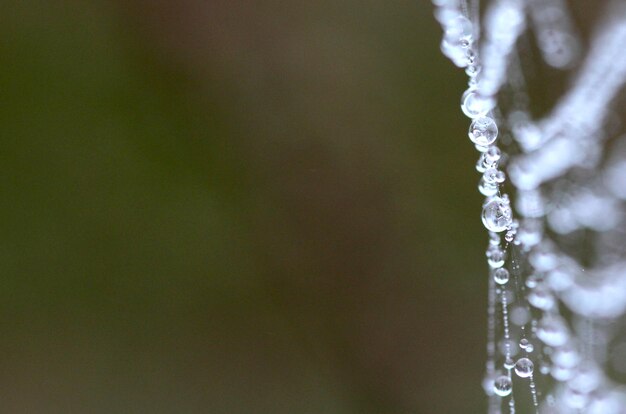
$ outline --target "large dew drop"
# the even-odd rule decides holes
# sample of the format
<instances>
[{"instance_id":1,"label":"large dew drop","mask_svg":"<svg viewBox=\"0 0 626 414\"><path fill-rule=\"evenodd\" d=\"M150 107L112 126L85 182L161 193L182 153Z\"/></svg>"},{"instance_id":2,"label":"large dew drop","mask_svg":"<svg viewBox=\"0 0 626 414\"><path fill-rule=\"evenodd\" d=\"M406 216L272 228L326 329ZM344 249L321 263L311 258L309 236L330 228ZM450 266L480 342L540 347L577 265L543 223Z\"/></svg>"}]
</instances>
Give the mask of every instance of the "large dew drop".
<instances>
[{"instance_id":1,"label":"large dew drop","mask_svg":"<svg viewBox=\"0 0 626 414\"><path fill-rule=\"evenodd\" d=\"M519 359L516 363L514 368L516 373L519 377L525 378L529 377L533 374L534 366L533 362L529 359L524 357Z\"/></svg>"},{"instance_id":2,"label":"large dew drop","mask_svg":"<svg viewBox=\"0 0 626 414\"><path fill-rule=\"evenodd\" d=\"M484 205L482 213L482 220L484 225L489 231L498 232L502 232L512 225L512 210L508 201L498 197L494 197Z\"/></svg>"},{"instance_id":3,"label":"large dew drop","mask_svg":"<svg viewBox=\"0 0 626 414\"><path fill-rule=\"evenodd\" d=\"M497 395L502 397L510 395L512 391L512 381L508 376L502 375L495 379L494 384L494 391Z\"/></svg>"},{"instance_id":4,"label":"large dew drop","mask_svg":"<svg viewBox=\"0 0 626 414\"><path fill-rule=\"evenodd\" d=\"M495 142L498 135L498 129L496 124L492 118L486 117L481 117L473 120L470 126L468 134L472 142L481 146L488 146Z\"/></svg>"},{"instance_id":5,"label":"large dew drop","mask_svg":"<svg viewBox=\"0 0 626 414\"><path fill-rule=\"evenodd\" d=\"M497 284L502 285L506 284L509 280L509 271L503 268L499 268L494 271L494 280Z\"/></svg>"},{"instance_id":6,"label":"large dew drop","mask_svg":"<svg viewBox=\"0 0 626 414\"><path fill-rule=\"evenodd\" d=\"M495 99L483 97L477 93L475 89L470 88L462 95L461 104L461 109L466 116L470 118L477 118L484 117L488 112L494 108L495 104Z\"/></svg>"}]
</instances>

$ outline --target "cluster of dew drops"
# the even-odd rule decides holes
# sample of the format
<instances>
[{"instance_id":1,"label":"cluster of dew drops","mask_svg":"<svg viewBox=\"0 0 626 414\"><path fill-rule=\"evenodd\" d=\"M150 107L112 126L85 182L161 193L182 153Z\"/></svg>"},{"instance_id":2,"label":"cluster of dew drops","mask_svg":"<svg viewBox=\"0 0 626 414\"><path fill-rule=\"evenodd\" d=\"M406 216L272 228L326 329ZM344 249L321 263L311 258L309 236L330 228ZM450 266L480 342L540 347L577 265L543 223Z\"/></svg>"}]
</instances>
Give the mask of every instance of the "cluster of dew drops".
<instances>
[{"instance_id":1,"label":"cluster of dew drops","mask_svg":"<svg viewBox=\"0 0 626 414\"><path fill-rule=\"evenodd\" d=\"M495 96L482 96L477 90L481 69L477 48L475 44L473 24L460 8L450 7L450 2L443 0L432 0L435 5L435 16L445 30L440 49L457 66L464 67L469 79L468 88L463 94L461 100L461 111L471 120L468 135L480 155L475 169L482 174L478 186L480 193L485 196L482 211L482 222L489 234L489 243L486 254L491 276L497 288L496 293L501 296L505 342L505 359L503 365L508 374L500 375L493 364L487 368L488 374L486 384L488 394L504 397L512 394L513 385L511 371L521 378L530 378L533 397L536 406L536 395L533 377L534 363L527 357L533 350L533 345L525 337L520 340L519 345L526 355L515 361L511 358L512 352L508 329L506 293L504 287L509 282L510 276L509 271L504 267L506 256L506 248L509 243L518 243L515 239L518 223L514 220L509 196L501 190L506 177L500 165L504 158L497 145L499 129L493 114L496 101ZM512 410L515 404L511 398Z\"/></svg>"}]
</instances>

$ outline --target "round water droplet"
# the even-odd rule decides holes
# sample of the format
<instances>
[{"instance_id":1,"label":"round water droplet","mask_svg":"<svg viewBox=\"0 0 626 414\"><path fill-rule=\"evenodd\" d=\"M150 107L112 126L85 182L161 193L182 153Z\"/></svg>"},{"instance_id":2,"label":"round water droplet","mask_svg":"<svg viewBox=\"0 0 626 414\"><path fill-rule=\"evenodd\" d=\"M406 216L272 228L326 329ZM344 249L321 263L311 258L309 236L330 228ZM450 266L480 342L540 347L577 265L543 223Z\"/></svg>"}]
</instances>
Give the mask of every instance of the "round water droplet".
<instances>
[{"instance_id":1,"label":"round water droplet","mask_svg":"<svg viewBox=\"0 0 626 414\"><path fill-rule=\"evenodd\" d=\"M484 205L482 213L482 221L484 225L489 231L500 232L507 230L507 228L511 226L512 222L512 211L509 203L503 198L494 197Z\"/></svg>"},{"instance_id":2,"label":"round water droplet","mask_svg":"<svg viewBox=\"0 0 626 414\"><path fill-rule=\"evenodd\" d=\"M440 47L442 53L447 57L458 67L466 67L469 63L465 51L460 44L454 44L449 41L444 37L441 42Z\"/></svg>"},{"instance_id":3,"label":"round water droplet","mask_svg":"<svg viewBox=\"0 0 626 414\"><path fill-rule=\"evenodd\" d=\"M549 316L543 318L540 322L537 331L537 337L548 346L559 347L563 345L568 341L569 333L566 323L562 318L555 316Z\"/></svg>"},{"instance_id":4,"label":"round water droplet","mask_svg":"<svg viewBox=\"0 0 626 414\"><path fill-rule=\"evenodd\" d=\"M472 65L474 59L470 57L468 57L468 62L470 62L470 65L466 67L465 71L468 76L472 78L475 78L480 72L480 67L473 64Z\"/></svg>"},{"instance_id":5,"label":"round water droplet","mask_svg":"<svg viewBox=\"0 0 626 414\"><path fill-rule=\"evenodd\" d=\"M556 349L551 358L553 362L561 367L568 368L573 368L577 366L581 361L581 357L578 351L573 345L568 343Z\"/></svg>"},{"instance_id":6,"label":"round water droplet","mask_svg":"<svg viewBox=\"0 0 626 414\"><path fill-rule=\"evenodd\" d=\"M470 88L463 95L461 101L461 108L465 115L470 118L477 118L484 117L488 112L494 108L495 104L494 100L491 98L486 98L479 95L476 91L476 89Z\"/></svg>"},{"instance_id":7,"label":"round water droplet","mask_svg":"<svg viewBox=\"0 0 626 414\"><path fill-rule=\"evenodd\" d=\"M506 256L503 250L498 247L494 246L487 249L487 256L488 264L493 268L498 268L503 266L505 262Z\"/></svg>"},{"instance_id":8,"label":"round water droplet","mask_svg":"<svg viewBox=\"0 0 626 414\"><path fill-rule=\"evenodd\" d=\"M536 287L538 283L537 276L533 274L532 274L528 276L526 281L525 284L528 288L532 288L531 289Z\"/></svg>"},{"instance_id":9,"label":"round water droplet","mask_svg":"<svg viewBox=\"0 0 626 414\"><path fill-rule=\"evenodd\" d=\"M529 256L529 260L532 265L536 270L541 271L549 271L555 268L559 265L559 258L554 252L551 245L545 243L536 247Z\"/></svg>"},{"instance_id":10,"label":"round water droplet","mask_svg":"<svg viewBox=\"0 0 626 414\"><path fill-rule=\"evenodd\" d=\"M494 271L494 281L499 284L502 285L506 284L509 280L509 271L504 268L499 268Z\"/></svg>"},{"instance_id":11,"label":"round water droplet","mask_svg":"<svg viewBox=\"0 0 626 414\"><path fill-rule=\"evenodd\" d=\"M495 142L498 135L498 129L496 124L492 118L486 117L481 117L473 120L470 126L468 134L470 139L476 144L482 146L488 146Z\"/></svg>"},{"instance_id":12,"label":"round water droplet","mask_svg":"<svg viewBox=\"0 0 626 414\"><path fill-rule=\"evenodd\" d=\"M501 354L504 356L515 357L518 353L518 349L516 345L516 341L510 338L507 340L508 339L503 339L498 342L498 348Z\"/></svg>"},{"instance_id":13,"label":"round water droplet","mask_svg":"<svg viewBox=\"0 0 626 414\"><path fill-rule=\"evenodd\" d=\"M509 311L510 317L510 321L514 324L518 326L522 326L526 324L530 321L530 314L526 307L522 306L515 306Z\"/></svg>"},{"instance_id":14,"label":"round water droplet","mask_svg":"<svg viewBox=\"0 0 626 414\"><path fill-rule=\"evenodd\" d=\"M517 375L523 378L530 377L533 373L534 366L533 362L529 359L524 357L519 359L515 365L515 371Z\"/></svg>"},{"instance_id":15,"label":"round water droplet","mask_svg":"<svg viewBox=\"0 0 626 414\"><path fill-rule=\"evenodd\" d=\"M447 4L443 4L438 7L434 10L434 15L441 25L448 25L452 21L457 18L460 14L458 8Z\"/></svg>"},{"instance_id":16,"label":"round water droplet","mask_svg":"<svg viewBox=\"0 0 626 414\"><path fill-rule=\"evenodd\" d=\"M491 183L497 183L496 178L498 171L496 168L489 168L483 173L483 178L486 182Z\"/></svg>"},{"instance_id":17,"label":"round water droplet","mask_svg":"<svg viewBox=\"0 0 626 414\"><path fill-rule=\"evenodd\" d=\"M510 243L513 242L515 235L515 233L511 231L507 231L505 235L505 240Z\"/></svg>"},{"instance_id":18,"label":"round water droplet","mask_svg":"<svg viewBox=\"0 0 626 414\"><path fill-rule=\"evenodd\" d=\"M530 304L536 308L544 310L548 310L554 307L556 302L554 297L549 290L542 284L535 286L528 296L528 300Z\"/></svg>"},{"instance_id":19,"label":"round water droplet","mask_svg":"<svg viewBox=\"0 0 626 414\"><path fill-rule=\"evenodd\" d=\"M445 39L452 43L463 45L467 47L471 44L473 35L473 25L470 20L462 15L458 15L455 17L450 19L445 22Z\"/></svg>"},{"instance_id":20,"label":"round water droplet","mask_svg":"<svg viewBox=\"0 0 626 414\"><path fill-rule=\"evenodd\" d=\"M505 369L513 369L515 365L515 363L512 358L509 357L508 359L507 357L503 365Z\"/></svg>"},{"instance_id":21,"label":"round water droplet","mask_svg":"<svg viewBox=\"0 0 626 414\"><path fill-rule=\"evenodd\" d=\"M540 220L534 219L525 219L522 224L518 231L517 237L527 250L534 246L538 244L541 240L543 229L543 224Z\"/></svg>"},{"instance_id":22,"label":"round water droplet","mask_svg":"<svg viewBox=\"0 0 626 414\"><path fill-rule=\"evenodd\" d=\"M524 338L520 340L519 344L520 348L524 349L528 346L530 342L525 338Z\"/></svg>"},{"instance_id":23,"label":"round water droplet","mask_svg":"<svg viewBox=\"0 0 626 414\"><path fill-rule=\"evenodd\" d=\"M478 187L479 192L483 195L487 197L491 197L496 195L498 193L499 189L497 183L493 182L489 182L485 179L484 175L479 182Z\"/></svg>"},{"instance_id":24,"label":"round water droplet","mask_svg":"<svg viewBox=\"0 0 626 414\"><path fill-rule=\"evenodd\" d=\"M499 161L502 155L500 150L499 148L495 146L491 146L485 154L485 158L490 162L497 163L495 162Z\"/></svg>"},{"instance_id":25,"label":"round water droplet","mask_svg":"<svg viewBox=\"0 0 626 414\"><path fill-rule=\"evenodd\" d=\"M494 384L496 376L495 374L486 374L483 380L482 385L485 392L488 396L490 396L494 394Z\"/></svg>"},{"instance_id":26,"label":"round water droplet","mask_svg":"<svg viewBox=\"0 0 626 414\"><path fill-rule=\"evenodd\" d=\"M502 375L495 379L494 384L494 392L498 395L503 397L511 394L512 388L512 381L508 376Z\"/></svg>"}]
</instances>

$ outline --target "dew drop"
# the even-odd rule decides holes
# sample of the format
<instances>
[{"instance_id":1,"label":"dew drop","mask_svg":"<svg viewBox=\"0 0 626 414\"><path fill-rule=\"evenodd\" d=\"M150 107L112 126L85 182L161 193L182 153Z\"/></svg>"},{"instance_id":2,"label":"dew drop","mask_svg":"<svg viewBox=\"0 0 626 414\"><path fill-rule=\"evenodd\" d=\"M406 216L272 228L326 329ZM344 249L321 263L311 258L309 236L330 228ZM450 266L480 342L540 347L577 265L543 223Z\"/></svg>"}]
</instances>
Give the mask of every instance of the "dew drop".
<instances>
[{"instance_id":1,"label":"dew drop","mask_svg":"<svg viewBox=\"0 0 626 414\"><path fill-rule=\"evenodd\" d=\"M509 280L509 272L504 268L499 268L494 271L494 281L499 284L502 285L506 284Z\"/></svg>"},{"instance_id":2,"label":"dew drop","mask_svg":"<svg viewBox=\"0 0 626 414\"><path fill-rule=\"evenodd\" d=\"M480 117L473 120L470 126L468 134L471 141L480 146L488 146L494 143L498 135L498 129L496 124L492 118L486 117Z\"/></svg>"},{"instance_id":3,"label":"dew drop","mask_svg":"<svg viewBox=\"0 0 626 414\"><path fill-rule=\"evenodd\" d=\"M447 40L453 43L463 45L466 47L472 42L473 28L471 21L462 15L458 15L447 20L445 24L446 26L445 35L444 35Z\"/></svg>"},{"instance_id":4,"label":"dew drop","mask_svg":"<svg viewBox=\"0 0 626 414\"><path fill-rule=\"evenodd\" d=\"M478 189L481 194L487 197L491 197L496 195L498 193L499 189L498 185L494 182L490 182L486 180L484 176L483 176L480 181L478 185Z\"/></svg>"},{"instance_id":5,"label":"dew drop","mask_svg":"<svg viewBox=\"0 0 626 414\"><path fill-rule=\"evenodd\" d=\"M533 373L534 366L533 362L529 359L525 357L518 360L515 365L515 371L518 376L522 378L526 378L530 377Z\"/></svg>"},{"instance_id":6,"label":"dew drop","mask_svg":"<svg viewBox=\"0 0 626 414\"><path fill-rule=\"evenodd\" d=\"M510 230L511 231L507 231L505 235L505 240L510 243L511 242L513 242L516 233L515 232Z\"/></svg>"},{"instance_id":7,"label":"dew drop","mask_svg":"<svg viewBox=\"0 0 626 414\"><path fill-rule=\"evenodd\" d=\"M495 379L494 384L494 392L498 395L503 397L511 394L512 390L512 381L508 376L502 375Z\"/></svg>"},{"instance_id":8,"label":"dew drop","mask_svg":"<svg viewBox=\"0 0 626 414\"><path fill-rule=\"evenodd\" d=\"M552 316L550 317L544 317L540 322L537 331L537 337L547 345L557 347L564 345L568 341L569 335L568 329L564 320L556 316Z\"/></svg>"},{"instance_id":9,"label":"dew drop","mask_svg":"<svg viewBox=\"0 0 626 414\"><path fill-rule=\"evenodd\" d=\"M535 286L528 296L528 300L530 304L536 308L544 310L548 310L554 307L556 302L554 297L549 290L543 284Z\"/></svg>"},{"instance_id":10,"label":"dew drop","mask_svg":"<svg viewBox=\"0 0 626 414\"><path fill-rule=\"evenodd\" d=\"M482 213L482 221L484 225L489 231L498 232L506 231L505 230L512 225L512 211L509 203L504 199L498 197L494 197L484 205Z\"/></svg>"},{"instance_id":11,"label":"dew drop","mask_svg":"<svg viewBox=\"0 0 626 414\"><path fill-rule=\"evenodd\" d=\"M483 380L482 385L485 392L488 396L490 396L494 394L494 386L495 378L494 374L486 374Z\"/></svg>"},{"instance_id":12,"label":"dew drop","mask_svg":"<svg viewBox=\"0 0 626 414\"><path fill-rule=\"evenodd\" d=\"M507 357L503 365L505 369L513 369L515 365L515 363L512 358L509 357L508 359Z\"/></svg>"},{"instance_id":13,"label":"dew drop","mask_svg":"<svg viewBox=\"0 0 626 414\"><path fill-rule=\"evenodd\" d=\"M470 118L480 118L485 116L488 112L494 108L495 104L494 100L491 98L486 98L479 95L476 91L476 89L470 88L463 95L461 101L461 109L466 116Z\"/></svg>"},{"instance_id":14,"label":"dew drop","mask_svg":"<svg viewBox=\"0 0 626 414\"><path fill-rule=\"evenodd\" d=\"M495 146L491 146L488 150L485 155L485 157L487 161L495 163L500 160L501 156L502 156L501 152L499 148Z\"/></svg>"},{"instance_id":15,"label":"dew drop","mask_svg":"<svg viewBox=\"0 0 626 414\"><path fill-rule=\"evenodd\" d=\"M495 168L489 168L483 173L483 178L486 182L491 183L497 183L496 177L497 179L498 170Z\"/></svg>"},{"instance_id":16,"label":"dew drop","mask_svg":"<svg viewBox=\"0 0 626 414\"><path fill-rule=\"evenodd\" d=\"M522 326L526 324L530 321L530 313L525 307L521 306L516 306L511 309L510 314L510 319L512 323L518 326Z\"/></svg>"},{"instance_id":17,"label":"dew drop","mask_svg":"<svg viewBox=\"0 0 626 414\"><path fill-rule=\"evenodd\" d=\"M493 268L498 268L503 266L505 262L506 256L503 250L498 247L492 247L488 249L486 254L487 256L488 264Z\"/></svg>"}]
</instances>

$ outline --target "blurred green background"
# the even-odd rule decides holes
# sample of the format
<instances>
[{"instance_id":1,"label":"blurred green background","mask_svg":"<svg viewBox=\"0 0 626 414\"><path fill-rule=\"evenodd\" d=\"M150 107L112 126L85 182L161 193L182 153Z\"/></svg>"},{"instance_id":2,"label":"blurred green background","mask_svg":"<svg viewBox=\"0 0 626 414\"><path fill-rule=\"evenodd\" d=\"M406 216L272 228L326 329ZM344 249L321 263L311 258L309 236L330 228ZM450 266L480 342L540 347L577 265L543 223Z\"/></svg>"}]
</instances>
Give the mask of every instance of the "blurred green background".
<instances>
[{"instance_id":1,"label":"blurred green background","mask_svg":"<svg viewBox=\"0 0 626 414\"><path fill-rule=\"evenodd\" d=\"M0 413L234 413L310 414L480 413L485 405L480 383L483 375L486 289L485 243L479 219L481 196L476 192L475 153L466 136L467 122L458 110L466 76L439 53L440 31L427 0L374 1L180 0L55 1L7 0L0 3L0 133L0 213Z\"/></svg>"}]
</instances>

